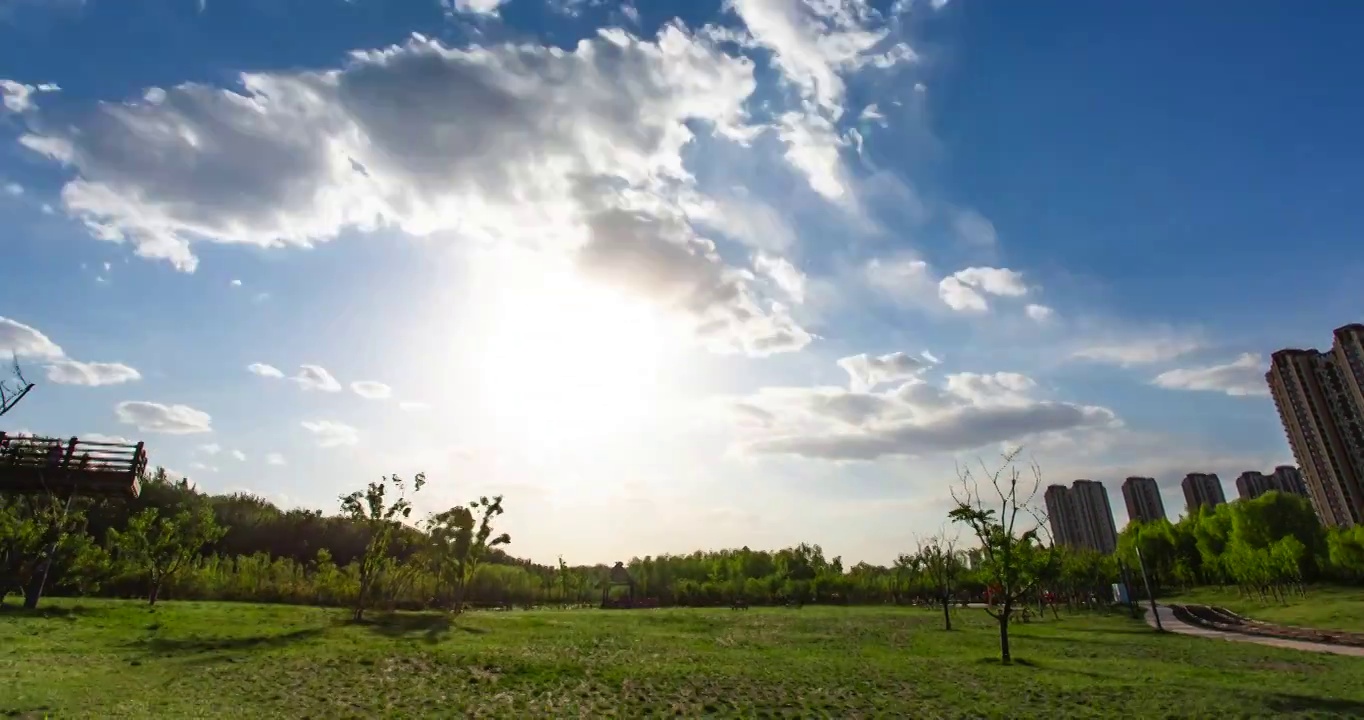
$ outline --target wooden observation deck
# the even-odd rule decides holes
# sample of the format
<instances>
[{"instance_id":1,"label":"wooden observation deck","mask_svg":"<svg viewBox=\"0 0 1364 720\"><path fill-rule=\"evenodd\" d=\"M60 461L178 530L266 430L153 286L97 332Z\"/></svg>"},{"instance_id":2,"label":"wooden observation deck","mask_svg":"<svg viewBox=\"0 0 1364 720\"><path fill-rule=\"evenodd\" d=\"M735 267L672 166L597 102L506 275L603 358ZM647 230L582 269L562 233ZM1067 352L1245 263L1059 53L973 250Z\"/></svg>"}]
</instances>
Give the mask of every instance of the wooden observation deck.
<instances>
[{"instance_id":1,"label":"wooden observation deck","mask_svg":"<svg viewBox=\"0 0 1364 720\"><path fill-rule=\"evenodd\" d=\"M25 494L50 493L107 496L137 497L140 491L140 478L147 466L147 457L143 443L131 444L85 441L74 437L67 439L31 437L15 437L0 431L0 494Z\"/></svg>"}]
</instances>

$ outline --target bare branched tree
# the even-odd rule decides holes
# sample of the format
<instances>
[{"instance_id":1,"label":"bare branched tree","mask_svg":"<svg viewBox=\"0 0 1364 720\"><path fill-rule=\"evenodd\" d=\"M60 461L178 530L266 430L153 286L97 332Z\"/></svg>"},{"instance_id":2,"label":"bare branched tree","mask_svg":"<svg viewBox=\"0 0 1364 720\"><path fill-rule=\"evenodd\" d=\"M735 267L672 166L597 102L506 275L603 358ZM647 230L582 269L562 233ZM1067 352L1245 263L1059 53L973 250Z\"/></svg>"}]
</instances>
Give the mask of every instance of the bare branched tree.
<instances>
[{"instance_id":1,"label":"bare branched tree","mask_svg":"<svg viewBox=\"0 0 1364 720\"><path fill-rule=\"evenodd\" d=\"M1047 539L1046 517L1032 503L1042 485L1042 474L1035 462L1030 464L1032 479L1024 481L1014 462L1021 451L1021 447L1004 455L1000 467L992 472L981 463L982 474L993 487L999 508L985 506L987 500L969 468L957 470L962 487L951 495L958 506L948 514L952 521L968 526L980 542L983 568L991 582L991 601L986 611L999 623L1001 659L1005 664L1011 662L1008 630L1010 620L1017 609L1021 609L1024 598L1034 591L1059 559L1054 543ZM1032 521L1033 527L1021 529L1020 520L1025 527ZM996 498L988 498L992 506Z\"/></svg>"},{"instance_id":2,"label":"bare branched tree","mask_svg":"<svg viewBox=\"0 0 1364 720\"><path fill-rule=\"evenodd\" d=\"M0 416L5 415L21 400L27 395L34 385L25 378L16 355L12 359L12 377L0 381Z\"/></svg>"}]
</instances>

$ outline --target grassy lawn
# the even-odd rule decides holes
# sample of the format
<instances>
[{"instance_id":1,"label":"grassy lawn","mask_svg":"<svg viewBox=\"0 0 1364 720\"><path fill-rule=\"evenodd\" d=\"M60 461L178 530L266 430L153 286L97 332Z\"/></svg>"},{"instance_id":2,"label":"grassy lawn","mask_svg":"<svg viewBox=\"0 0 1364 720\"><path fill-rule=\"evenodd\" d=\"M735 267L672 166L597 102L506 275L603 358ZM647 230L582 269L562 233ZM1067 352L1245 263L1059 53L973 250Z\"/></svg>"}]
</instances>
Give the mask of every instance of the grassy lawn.
<instances>
[{"instance_id":1,"label":"grassy lawn","mask_svg":"<svg viewBox=\"0 0 1364 720\"><path fill-rule=\"evenodd\" d=\"M1175 717L1358 716L1364 713L1364 664L1360 660L1151 632L1126 616L1077 616L1016 626L1014 651L1023 662L1007 668L997 663L997 634L981 610L960 610L961 631L943 632L934 611L892 608L832 608L724 610L478 612L452 620L433 614L380 615L371 625L348 624L343 611L303 607L171 602L151 612L142 603L57 600L41 615L0 612L0 716L125 718L564 717L1115 717Z\"/></svg>"},{"instance_id":2,"label":"grassy lawn","mask_svg":"<svg viewBox=\"0 0 1364 720\"><path fill-rule=\"evenodd\" d=\"M1291 597L1286 605L1271 599L1264 603L1258 598L1244 598L1233 588L1219 590L1215 588L1203 588L1169 597L1167 601L1220 606L1250 618L1268 622L1314 628L1364 632L1364 589L1323 586L1308 589L1307 598Z\"/></svg>"}]
</instances>

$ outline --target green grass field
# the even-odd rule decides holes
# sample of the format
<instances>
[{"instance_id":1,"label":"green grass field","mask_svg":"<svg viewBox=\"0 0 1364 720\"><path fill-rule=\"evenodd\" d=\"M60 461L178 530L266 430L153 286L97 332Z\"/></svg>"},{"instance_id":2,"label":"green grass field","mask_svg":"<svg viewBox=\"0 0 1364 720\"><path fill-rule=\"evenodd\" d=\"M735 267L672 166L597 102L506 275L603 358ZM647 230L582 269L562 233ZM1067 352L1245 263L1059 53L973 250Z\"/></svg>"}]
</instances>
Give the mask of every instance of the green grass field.
<instances>
[{"instance_id":1,"label":"green grass field","mask_svg":"<svg viewBox=\"0 0 1364 720\"><path fill-rule=\"evenodd\" d=\"M1267 622L1324 629L1364 632L1364 589L1322 586L1309 589L1306 598L1292 597L1287 604L1272 600L1263 602L1257 598L1250 599L1240 596L1236 589L1201 588L1169 598L1168 602L1198 603L1223 607L1245 616Z\"/></svg>"},{"instance_id":2,"label":"green grass field","mask_svg":"<svg viewBox=\"0 0 1364 720\"><path fill-rule=\"evenodd\" d=\"M436 614L397 614L362 625L347 624L344 611L304 607L172 602L154 610L134 602L56 600L40 615L0 612L0 716L125 718L564 717L1116 717L1174 717L1359 716L1364 713L1364 661L1173 635L1158 635L1126 616L1076 616L1015 626L1015 666L998 665L996 630L979 610L959 611L960 631L943 632L936 612L903 608L837 608L710 610L483 612L452 619Z\"/></svg>"}]
</instances>

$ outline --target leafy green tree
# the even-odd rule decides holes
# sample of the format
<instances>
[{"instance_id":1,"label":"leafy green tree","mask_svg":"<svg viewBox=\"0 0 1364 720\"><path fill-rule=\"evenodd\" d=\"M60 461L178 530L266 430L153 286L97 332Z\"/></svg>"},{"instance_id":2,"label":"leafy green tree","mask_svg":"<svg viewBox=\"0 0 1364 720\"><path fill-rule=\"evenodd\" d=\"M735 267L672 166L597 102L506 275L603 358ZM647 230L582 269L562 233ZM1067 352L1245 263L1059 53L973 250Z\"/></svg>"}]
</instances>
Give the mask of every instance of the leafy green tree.
<instances>
[{"instance_id":1,"label":"leafy green tree","mask_svg":"<svg viewBox=\"0 0 1364 720\"><path fill-rule=\"evenodd\" d=\"M24 607L32 609L38 606L48 576L54 565L61 565L83 555L88 562L91 542L85 532L85 501L75 498L44 494L0 499L0 603L10 591L24 594Z\"/></svg>"},{"instance_id":2,"label":"leafy green tree","mask_svg":"<svg viewBox=\"0 0 1364 720\"><path fill-rule=\"evenodd\" d=\"M1339 577L1355 581L1364 580L1364 525L1357 525L1351 528L1332 528L1326 535L1327 561L1332 569Z\"/></svg>"},{"instance_id":3,"label":"leafy green tree","mask_svg":"<svg viewBox=\"0 0 1364 720\"><path fill-rule=\"evenodd\" d=\"M204 506L183 510L173 515L163 515L155 509L148 509L130 517L125 530L112 529L109 533L109 544L116 549L118 562L144 578L147 584L149 604L154 606L165 583L187 566L205 547L221 538L226 530L218 525L210 509Z\"/></svg>"},{"instance_id":4,"label":"leafy green tree","mask_svg":"<svg viewBox=\"0 0 1364 720\"><path fill-rule=\"evenodd\" d=\"M353 620L360 621L380 578L390 564L389 551L402 520L410 517L412 506L406 495L406 483L398 476L384 476L379 482L370 482L365 489L341 496L341 515L366 530L368 536L362 554L358 560L358 580L353 609ZM425 475L419 472L413 479L413 493L419 492L425 483ZM398 497L390 503L386 499L390 486Z\"/></svg>"},{"instance_id":5,"label":"leafy green tree","mask_svg":"<svg viewBox=\"0 0 1364 720\"><path fill-rule=\"evenodd\" d=\"M511 543L510 535L503 533L493 538L492 520L504 512L502 505L503 495L490 499L486 496L470 503L469 507L459 506L431 516L426 525L435 554L437 573L447 579L454 592L453 609L457 613L462 611L466 591L480 563L491 548Z\"/></svg>"},{"instance_id":6,"label":"leafy green tree","mask_svg":"<svg viewBox=\"0 0 1364 720\"><path fill-rule=\"evenodd\" d=\"M948 514L951 520L969 527L981 545L982 569L989 581L993 601L987 611L999 624L1001 661L1006 664L1012 661L1009 642L1009 623L1022 600L1035 590L1057 560L1055 544L1044 545L1039 534L1045 531L1045 519L1031 504L1041 486L1041 469L1032 465L1033 479L1020 485L1021 475L1014 463L1019 450L1005 454L1000 468L992 472L981 465L998 498L998 508L986 508L984 498L969 468L960 472L961 491L952 493L958 506ZM1021 518L1025 525L1031 520L1034 525L1023 530L1019 524Z\"/></svg>"}]
</instances>

